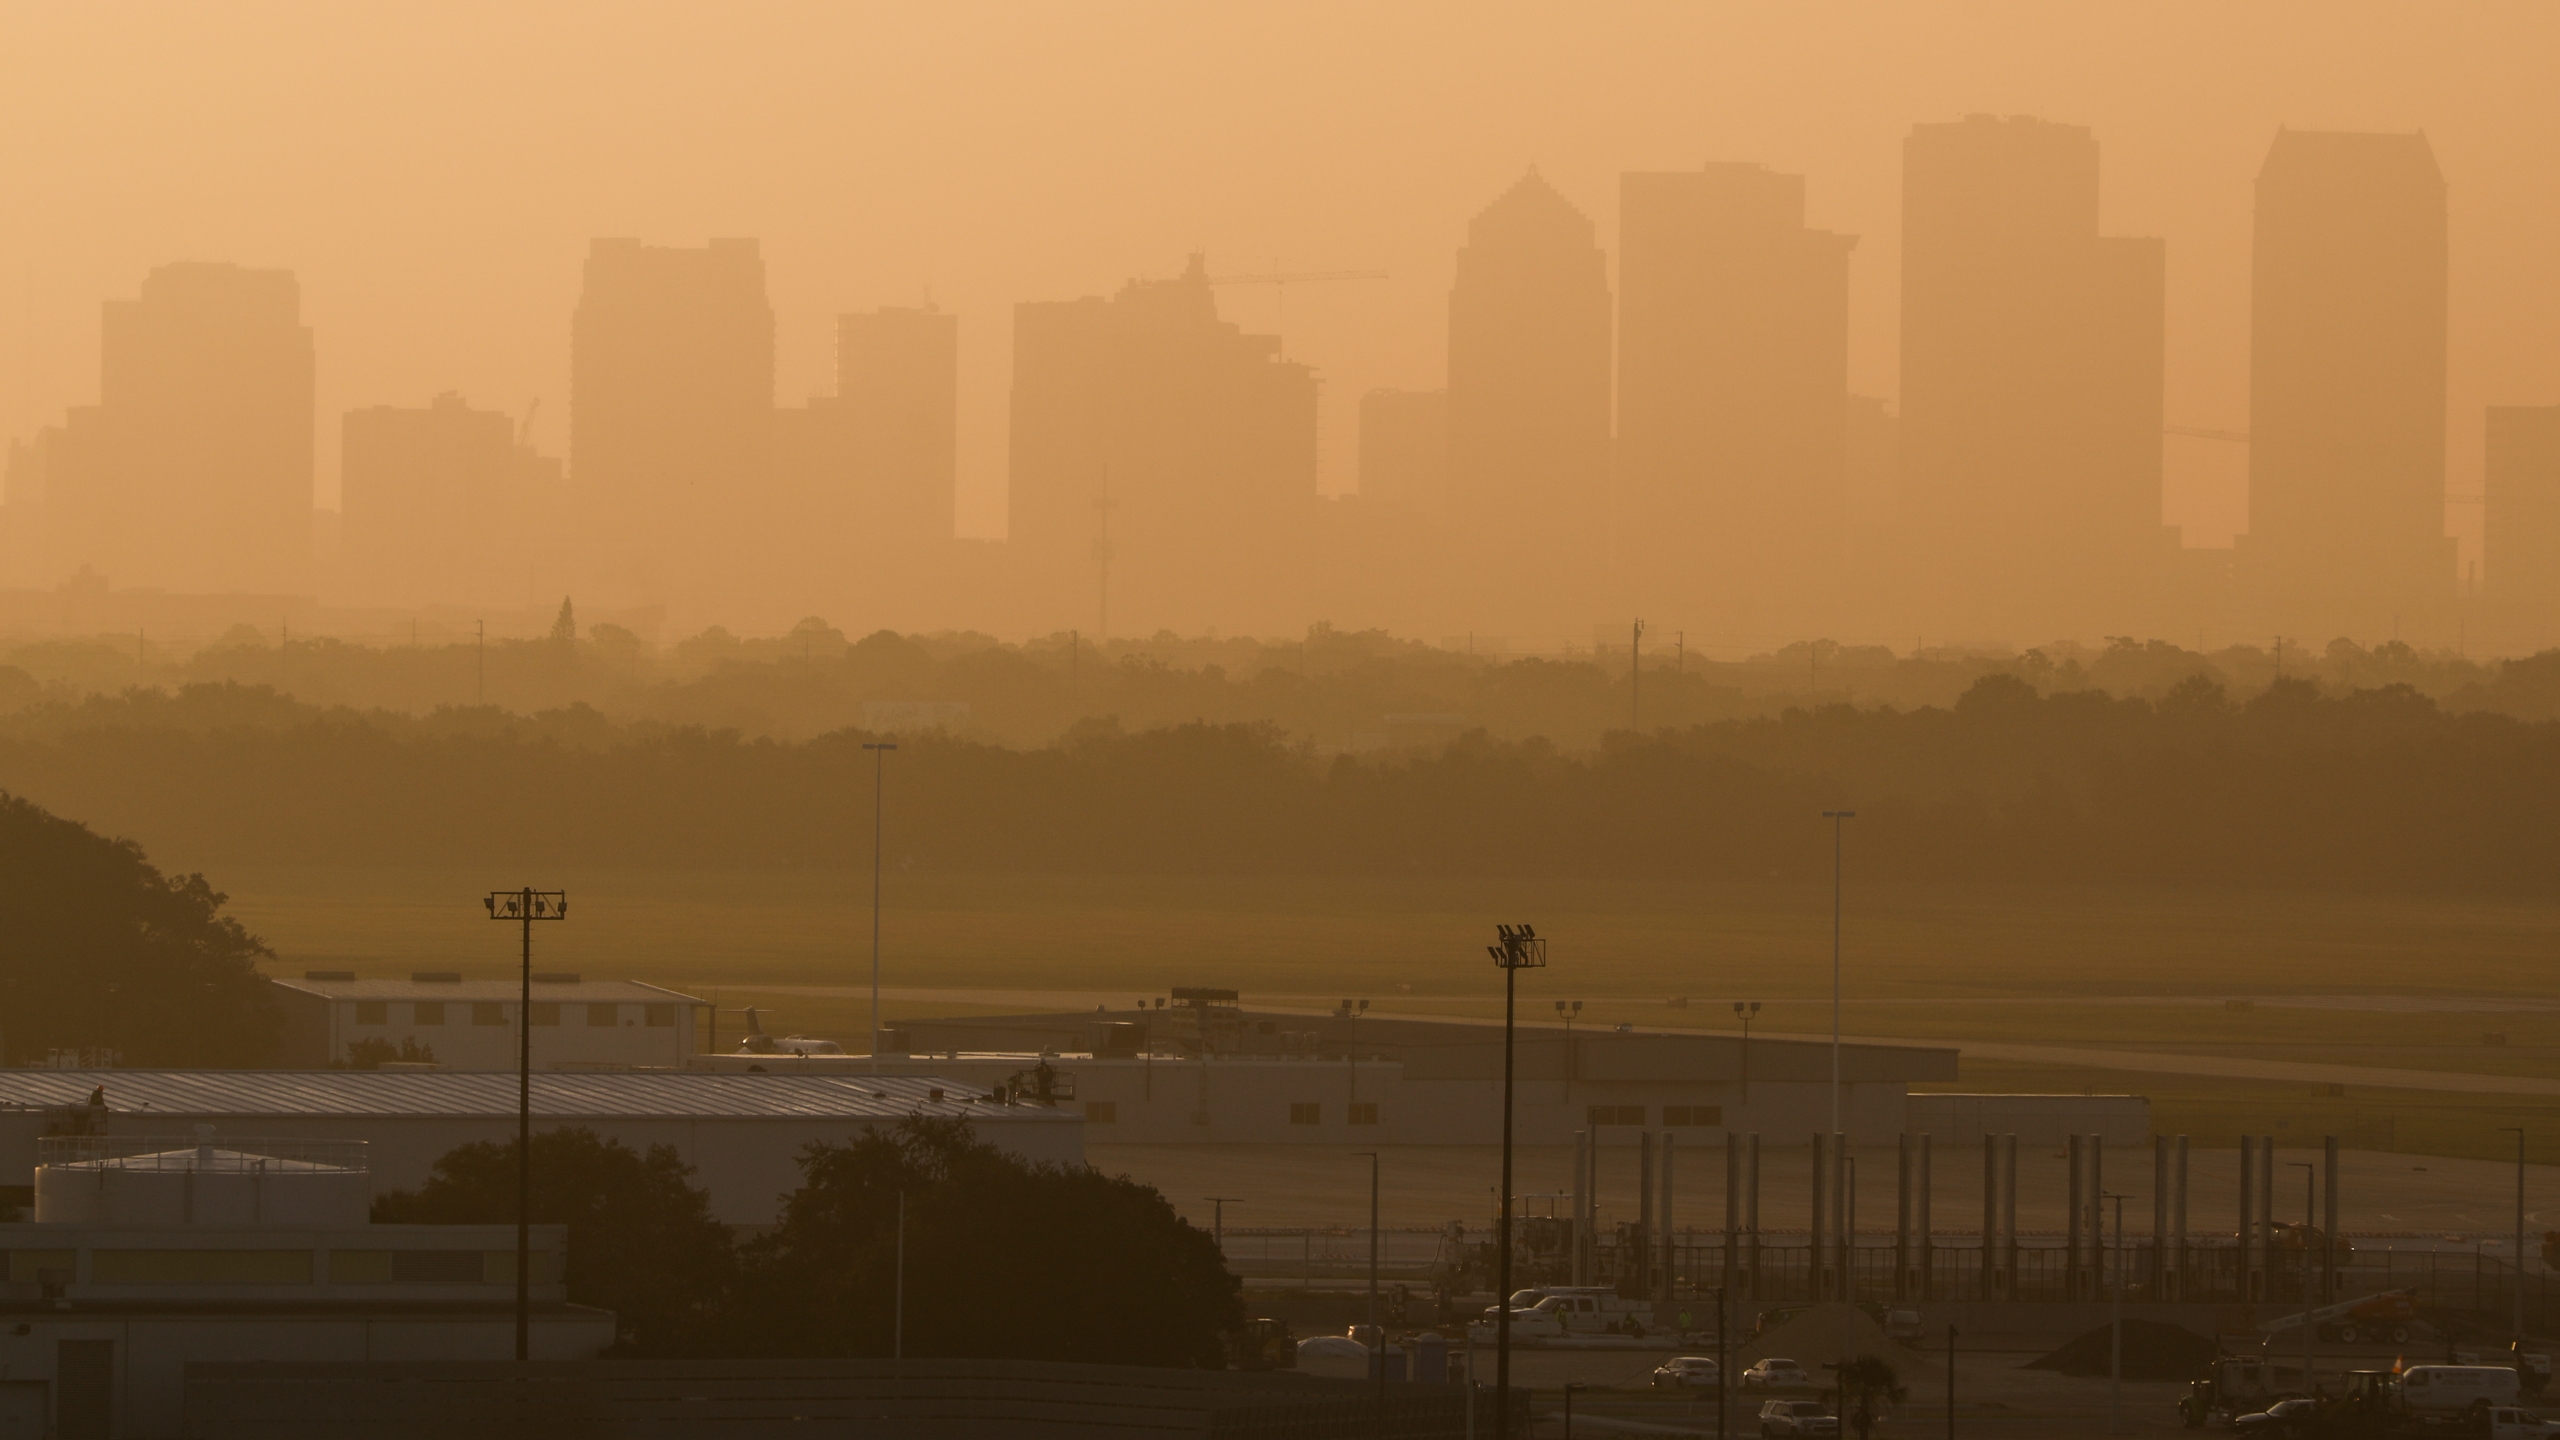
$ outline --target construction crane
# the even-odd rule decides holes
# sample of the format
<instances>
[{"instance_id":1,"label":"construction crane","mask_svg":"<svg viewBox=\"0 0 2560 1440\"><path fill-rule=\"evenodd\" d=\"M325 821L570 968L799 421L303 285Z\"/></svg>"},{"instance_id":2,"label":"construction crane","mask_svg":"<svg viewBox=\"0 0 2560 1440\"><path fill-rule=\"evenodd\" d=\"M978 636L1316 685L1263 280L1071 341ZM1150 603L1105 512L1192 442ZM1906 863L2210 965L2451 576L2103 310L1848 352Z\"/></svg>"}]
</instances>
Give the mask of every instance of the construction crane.
<instances>
[{"instance_id":1,"label":"construction crane","mask_svg":"<svg viewBox=\"0 0 2560 1440\"><path fill-rule=\"evenodd\" d=\"M1216 285L1268 284L1275 288L1278 305L1278 317L1274 327L1281 333L1282 347L1285 352L1286 302L1287 287L1292 284L1346 281L1381 280L1390 277L1386 271L1281 272L1275 264L1269 272L1243 273L1208 277L1208 284Z\"/></svg>"},{"instance_id":2,"label":"construction crane","mask_svg":"<svg viewBox=\"0 0 2560 1440\"><path fill-rule=\"evenodd\" d=\"M516 443L519 448L529 449L533 424L538 413L541 401L539 397L535 397L529 403L525 413L517 429Z\"/></svg>"}]
</instances>

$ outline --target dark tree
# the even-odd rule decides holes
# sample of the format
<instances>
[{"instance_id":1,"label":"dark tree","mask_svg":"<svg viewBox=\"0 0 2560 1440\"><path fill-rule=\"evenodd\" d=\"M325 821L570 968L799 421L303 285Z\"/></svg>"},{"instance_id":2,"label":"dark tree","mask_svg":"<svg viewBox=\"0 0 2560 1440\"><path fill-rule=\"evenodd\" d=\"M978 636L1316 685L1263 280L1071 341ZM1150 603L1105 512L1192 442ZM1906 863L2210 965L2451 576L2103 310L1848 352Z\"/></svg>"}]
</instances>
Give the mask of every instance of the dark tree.
<instances>
[{"instance_id":1,"label":"dark tree","mask_svg":"<svg viewBox=\"0 0 2560 1440\"><path fill-rule=\"evenodd\" d=\"M130 1066L249 1066L273 1062L279 1033L267 982L254 967L269 947L220 910L227 900L199 875L167 877L147 862L138 844L104 837L15 796L0 792L0 1028L0 1055L11 1061L39 1057L54 1048L104 1047L118 1050Z\"/></svg>"},{"instance_id":2,"label":"dark tree","mask_svg":"<svg viewBox=\"0 0 2560 1440\"><path fill-rule=\"evenodd\" d=\"M711 1216L706 1193L689 1185L690 1170L672 1147L654 1146L644 1155L584 1128L538 1131L533 1138L532 1222L568 1226L567 1287L570 1300L615 1311L618 1350L634 1355L699 1355L723 1348L714 1341L735 1274L730 1231ZM441 1157L420 1189L377 1196L372 1217L378 1223L449 1224L511 1224L516 1216L516 1145L512 1141L465 1144Z\"/></svg>"},{"instance_id":3,"label":"dark tree","mask_svg":"<svg viewBox=\"0 0 2560 1440\"><path fill-rule=\"evenodd\" d=\"M781 1224L746 1248L742 1314L762 1354L872 1357L892 1352L899 1196L905 1193L905 1352L908 1356L1006 1358L1204 1368L1223 1367L1227 1337L1244 1322L1239 1282L1226 1268L1209 1234L1182 1221L1158 1190L1086 1168L1025 1163L973 1138L965 1122L911 1118L889 1133L871 1129L845 1145L814 1145L801 1156L805 1183L787 1199Z\"/></svg>"}]
</instances>

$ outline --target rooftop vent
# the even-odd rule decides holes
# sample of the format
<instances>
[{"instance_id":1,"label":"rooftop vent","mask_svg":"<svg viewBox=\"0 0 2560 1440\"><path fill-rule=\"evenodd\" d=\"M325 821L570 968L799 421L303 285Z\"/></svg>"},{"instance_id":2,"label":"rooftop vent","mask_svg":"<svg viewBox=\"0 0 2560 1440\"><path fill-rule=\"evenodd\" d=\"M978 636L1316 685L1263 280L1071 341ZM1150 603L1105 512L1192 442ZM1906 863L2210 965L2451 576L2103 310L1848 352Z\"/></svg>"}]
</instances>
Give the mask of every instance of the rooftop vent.
<instances>
[{"instance_id":1,"label":"rooftop vent","mask_svg":"<svg viewBox=\"0 0 2560 1440\"><path fill-rule=\"evenodd\" d=\"M357 978L356 973L350 970L306 970L304 978L309 981L340 981L351 982Z\"/></svg>"},{"instance_id":2,"label":"rooftop vent","mask_svg":"<svg viewBox=\"0 0 2560 1440\"><path fill-rule=\"evenodd\" d=\"M413 972L412 979L413 983L446 983L457 984L461 982L463 976L458 972Z\"/></svg>"},{"instance_id":3,"label":"rooftop vent","mask_svg":"<svg viewBox=\"0 0 2560 1440\"><path fill-rule=\"evenodd\" d=\"M581 975L573 972L533 972L530 978L534 983L572 985L581 983Z\"/></svg>"}]
</instances>

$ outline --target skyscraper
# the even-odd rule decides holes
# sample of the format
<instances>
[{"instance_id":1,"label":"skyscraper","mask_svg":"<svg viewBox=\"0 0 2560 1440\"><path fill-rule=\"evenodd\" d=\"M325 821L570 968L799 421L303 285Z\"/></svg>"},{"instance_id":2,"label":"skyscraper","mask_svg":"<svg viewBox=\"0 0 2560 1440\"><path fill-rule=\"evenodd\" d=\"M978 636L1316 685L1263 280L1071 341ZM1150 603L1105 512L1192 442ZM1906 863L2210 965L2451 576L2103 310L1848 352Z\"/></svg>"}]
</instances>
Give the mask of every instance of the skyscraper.
<instances>
[{"instance_id":1,"label":"skyscraper","mask_svg":"<svg viewBox=\"0 0 2560 1440\"><path fill-rule=\"evenodd\" d=\"M1854 238L1805 228L1805 180L1754 165L1721 163L1690 171L1622 176L1616 467L1621 552L1642 609L1663 619L1679 615L1792 639L1823 610L1842 551L1844 511L1848 261Z\"/></svg>"},{"instance_id":2,"label":"skyscraper","mask_svg":"<svg viewBox=\"0 0 2560 1440\"><path fill-rule=\"evenodd\" d=\"M2529 639L2539 648L2560 616L2560 406L2490 407L2486 413L2485 479L2481 592L2493 602L2512 639ZM2516 628L2528 615L2533 619L2529 631Z\"/></svg>"},{"instance_id":3,"label":"skyscraper","mask_svg":"<svg viewBox=\"0 0 2560 1440\"><path fill-rule=\"evenodd\" d=\"M2089 129L2028 118L1975 115L1958 122L1916 125L1904 144L1901 471L1920 619L1960 634L2040 639L2135 630L2158 623L2176 560L2177 534L2160 520L2165 254L2161 241L2098 235L2099 148Z\"/></svg>"},{"instance_id":4,"label":"skyscraper","mask_svg":"<svg viewBox=\"0 0 2560 1440\"><path fill-rule=\"evenodd\" d=\"M956 493L957 317L926 307L886 307L838 318L837 398L845 413L861 532L904 546L945 544L954 534Z\"/></svg>"},{"instance_id":5,"label":"skyscraper","mask_svg":"<svg viewBox=\"0 0 2560 1440\"><path fill-rule=\"evenodd\" d=\"M1111 298L1017 305L1011 440L1011 538L1036 601L1068 629L1090 620L1098 632L1294 629L1308 621L1304 563L1316 496L1316 380L1308 366L1281 359L1276 337L1246 334L1220 317L1202 258L1197 255L1176 279L1130 282Z\"/></svg>"},{"instance_id":6,"label":"skyscraper","mask_svg":"<svg viewBox=\"0 0 2560 1440\"><path fill-rule=\"evenodd\" d=\"M1373 389L1362 396L1358 413L1358 492L1364 504L1434 522L1446 521L1448 506L1448 417L1446 392Z\"/></svg>"},{"instance_id":7,"label":"skyscraper","mask_svg":"<svg viewBox=\"0 0 2560 1440\"><path fill-rule=\"evenodd\" d=\"M2243 583L2270 622L2323 634L2386 635L2398 621L2420 626L2443 615L2454 596L2454 542L2444 534L2448 258L2445 184L2424 135L2279 131L2257 180L2252 274L2249 530L2237 547Z\"/></svg>"},{"instance_id":8,"label":"skyscraper","mask_svg":"<svg viewBox=\"0 0 2560 1440\"><path fill-rule=\"evenodd\" d=\"M1611 295L1592 221L1532 170L1470 221L1449 301L1448 392L1450 495L1463 621L1474 630L1498 627L1523 640L1583 634L1590 623L1620 615L1623 593L1607 574L1610 526Z\"/></svg>"},{"instance_id":9,"label":"skyscraper","mask_svg":"<svg viewBox=\"0 0 2560 1440\"><path fill-rule=\"evenodd\" d=\"M551 560L564 527L561 466L519 442L515 420L501 412L476 409L448 392L424 407L377 406L347 412L342 422L341 531L349 588L364 599L395 604L448 603L539 604L551 599L562 572Z\"/></svg>"},{"instance_id":10,"label":"skyscraper","mask_svg":"<svg viewBox=\"0 0 2560 1440\"><path fill-rule=\"evenodd\" d=\"M314 353L312 333L300 320L298 284L291 272L209 263L179 263L151 271L137 299L108 301L103 308L100 404L71 411L64 426L38 437L50 568L62 575L89 565L116 583L201 592L291 592L308 586L314 475Z\"/></svg>"},{"instance_id":11,"label":"skyscraper","mask_svg":"<svg viewBox=\"0 0 2560 1440\"><path fill-rule=\"evenodd\" d=\"M723 578L751 572L756 547L782 522L770 492L770 429L775 384L774 321L757 241L721 238L699 248L645 246L635 239L598 239L592 244L572 325L569 473L606 561L607 586L653 599L676 595L698 603Z\"/></svg>"}]
</instances>

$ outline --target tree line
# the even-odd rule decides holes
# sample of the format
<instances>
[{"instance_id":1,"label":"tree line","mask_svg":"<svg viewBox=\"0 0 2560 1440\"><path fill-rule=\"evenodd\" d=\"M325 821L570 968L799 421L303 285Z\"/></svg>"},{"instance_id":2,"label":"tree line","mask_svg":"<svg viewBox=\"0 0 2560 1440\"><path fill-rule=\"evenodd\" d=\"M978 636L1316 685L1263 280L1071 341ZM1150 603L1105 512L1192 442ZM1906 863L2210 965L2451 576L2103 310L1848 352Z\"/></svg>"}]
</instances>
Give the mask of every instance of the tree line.
<instances>
[{"instance_id":1,"label":"tree line","mask_svg":"<svg viewBox=\"0 0 2560 1440\"><path fill-rule=\"evenodd\" d=\"M1861 870L1873 878L2120 882L2530 893L2550 883L2560 852L2560 724L2450 708L2406 685L2342 690L2288 677L2241 700L2197 674L2153 699L2038 687L2002 672L1981 677L1949 707L1802 706L1763 716L1609 734L1588 751L1472 730L1425 745L1363 753L1325 750L1268 723L1198 721L1143 729L1092 719L1045 746L1005 746L948 734L904 735L888 769L890 862L953 872L1629 876L1800 879L1829 873L1821 809L1857 809ZM851 867L867 862L873 761L860 729L790 743L709 728L620 723L579 707L524 718L473 710L416 718L319 709L263 690L213 686L92 703L80 723L0 732L0 787L200 862L494 863L727 867Z\"/></svg>"}]
</instances>

